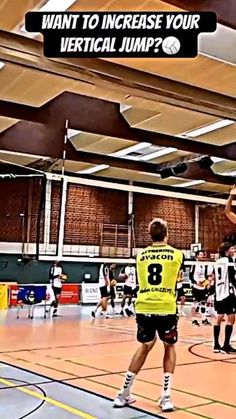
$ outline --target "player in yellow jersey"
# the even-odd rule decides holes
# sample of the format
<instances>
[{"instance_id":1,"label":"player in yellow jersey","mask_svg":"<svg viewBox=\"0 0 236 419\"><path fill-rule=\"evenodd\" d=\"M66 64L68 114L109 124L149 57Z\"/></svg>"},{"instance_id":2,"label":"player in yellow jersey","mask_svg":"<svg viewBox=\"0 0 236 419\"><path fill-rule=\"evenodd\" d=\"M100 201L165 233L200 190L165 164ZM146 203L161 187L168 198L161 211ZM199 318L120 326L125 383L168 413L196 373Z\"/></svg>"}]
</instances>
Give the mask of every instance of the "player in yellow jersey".
<instances>
[{"instance_id":1,"label":"player in yellow jersey","mask_svg":"<svg viewBox=\"0 0 236 419\"><path fill-rule=\"evenodd\" d=\"M114 407L123 407L135 401L130 392L135 377L143 366L148 354L155 344L158 334L164 345L164 357L163 361L164 369L164 376L162 393L159 404L163 411L172 411L174 407L170 399L170 395L172 376L174 372L176 361L175 343L178 341L177 322L176 283L183 263L183 253L167 244L168 236L168 227L166 222L161 219L154 219L149 226L149 232L153 243L142 251L137 258L137 272L139 287L138 296L136 302L137 340L141 343L133 357L127 372L124 384L121 390L114 401Z\"/></svg>"}]
</instances>

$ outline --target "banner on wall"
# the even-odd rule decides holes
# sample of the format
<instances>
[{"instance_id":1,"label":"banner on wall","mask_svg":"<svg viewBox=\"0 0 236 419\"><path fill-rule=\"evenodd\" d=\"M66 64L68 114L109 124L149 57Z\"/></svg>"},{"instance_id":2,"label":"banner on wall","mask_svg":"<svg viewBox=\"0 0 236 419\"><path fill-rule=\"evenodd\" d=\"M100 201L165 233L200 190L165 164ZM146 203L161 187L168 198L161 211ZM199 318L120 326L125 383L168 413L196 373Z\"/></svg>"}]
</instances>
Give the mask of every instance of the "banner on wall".
<instances>
[{"instance_id":1,"label":"banner on wall","mask_svg":"<svg viewBox=\"0 0 236 419\"><path fill-rule=\"evenodd\" d=\"M18 289L19 288L18 285L10 285L9 288L9 306L13 306L17 305L17 301Z\"/></svg>"},{"instance_id":2,"label":"banner on wall","mask_svg":"<svg viewBox=\"0 0 236 419\"><path fill-rule=\"evenodd\" d=\"M62 292L60 298L60 304L78 304L80 300L80 285L76 284L63 284L62 287ZM48 295L47 300L48 304L51 304L52 301L54 301L54 294L52 288L52 287L49 283L47 286L47 291Z\"/></svg>"},{"instance_id":3,"label":"banner on wall","mask_svg":"<svg viewBox=\"0 0 236 419\"><path fill-rule=\"evenodd\" d=\"M6 310L8 307L8 289L7 285L3 284L0 284L0 309L2 310Z\"/></svg>"},{"instance_id":4,"label":"banner on wall","mask_svg":"<svg viewBox=\"0 0 236 419\"><path fill-rule=\"evenodd\" d=\"M61 296L60 300L60 304L78 304L80 300L80 285L76 284L64 284L63 283ZM17 304L18 295L19 289L24 285L13 285L9 286L9 306L16 306ZM51 304L54 299L54 295L51 284L47 284L46 287L46 296L47 304ZM32 286L36 286L40 284L32 284Z\"/></svg>"},{"instance_id":5,"label":"banner on wall","mask_svg":"<svg viewBox=\"0 0 236 419\"><path fill-rule=\"evenodd\" d=\"M39 305L42 303L46 304L44 303L47 299L47 289L46 285L20 285L18 291L17 298L17 302L21 304L30 305Z\"/></svg>"},{"instance_id":6,"label":"banner on wall","mask_svg":"<svg viewBox=\"0 0 236 419\"><path fill-rule=\"evenodd\" d=\"M82 283L81 301L83 304L94 303L94 304L98 302L100 298L100 295L99 284L97 283L90 284L86 283ZM121 302L123 295L123 293L124 283L118 283L115 288L116 295L115 302Z\"/></svg>"},{"instance_id":7,"label":"banner on wall","mask_svg":"<svg viewBox=\"0 0 236 419\"><path fill-rule=\"evenodd\" d=\"M80 301L80 285L74 284L63 284L62 289L62 291L60 299L60 304L78 304Z\"/></svg>"}]
</instances>

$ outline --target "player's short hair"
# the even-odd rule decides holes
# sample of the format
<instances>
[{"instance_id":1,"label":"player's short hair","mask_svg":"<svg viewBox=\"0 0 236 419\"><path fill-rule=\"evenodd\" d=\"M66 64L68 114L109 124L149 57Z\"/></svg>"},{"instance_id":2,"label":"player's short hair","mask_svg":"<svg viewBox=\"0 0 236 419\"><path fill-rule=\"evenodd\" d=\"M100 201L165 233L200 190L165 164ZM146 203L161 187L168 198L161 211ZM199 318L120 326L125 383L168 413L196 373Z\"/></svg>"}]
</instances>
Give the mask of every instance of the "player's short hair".
<instances>
[{"instance_id":1,"label":"player's short hair","mask_svg":"<svg viewBox=\"0 0 236 419\"><path fill-rule=\"evenodd\" d=\"M197 250L195 253L195 257L198 257L200 253L204 253L203 254L205 253L204 250Z\"/></svg>"},{"instance_id":2,"label":"player's short hair","mask_svg":"<svg viewBox=\"0 0 236 419\"><path fill-rule=\"evenodd\" d=\"M149 225L149 232L153 242L163 241L168 235L168 226L166 221L160 218L155 218Z\"/></svg>"},{"instance_id":3,"label":"player's short hair","mask_svg":"<svg viewBox=\"0 0 236 419\"><path fill-rule=\"evenodd\" d=\"M224 257L226 256L226 252L233 246L232 243L228 242L225 242L221 243L221 244L219 248L219 253L220 257Z\"/></svg>"}]
</instances>

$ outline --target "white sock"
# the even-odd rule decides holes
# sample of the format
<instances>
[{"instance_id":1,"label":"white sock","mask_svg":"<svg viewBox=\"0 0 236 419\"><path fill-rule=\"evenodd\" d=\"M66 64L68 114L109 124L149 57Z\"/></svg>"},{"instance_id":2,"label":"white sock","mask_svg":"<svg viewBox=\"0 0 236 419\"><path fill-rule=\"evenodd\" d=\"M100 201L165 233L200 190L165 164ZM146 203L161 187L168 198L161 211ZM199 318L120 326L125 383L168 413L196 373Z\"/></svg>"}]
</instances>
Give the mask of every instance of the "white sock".
<instances>
[{"instance_id":1,"label":"white sock","mask_svg":"<svg viewBox=\"0 0 236 419\"><path fill-rule=\"evenodd\" d=\"M173 374L168 372L166 372L165 374L164 372L163 385L162 392L161 396L162 398L168 396L170 396L172 380Z\"/></svg>"},{"instance_id":2,"label":"white sock","mask_svg":"<svg viewBox=\"0 0 236 419\"><path fill-rule=\"evenodd\" d=\"M130 393L131 388L136 374L129 371L127 371L127 372L124 385L121 390L121 394L123 397L127 397Z\"/></svg>"}]
</instances>

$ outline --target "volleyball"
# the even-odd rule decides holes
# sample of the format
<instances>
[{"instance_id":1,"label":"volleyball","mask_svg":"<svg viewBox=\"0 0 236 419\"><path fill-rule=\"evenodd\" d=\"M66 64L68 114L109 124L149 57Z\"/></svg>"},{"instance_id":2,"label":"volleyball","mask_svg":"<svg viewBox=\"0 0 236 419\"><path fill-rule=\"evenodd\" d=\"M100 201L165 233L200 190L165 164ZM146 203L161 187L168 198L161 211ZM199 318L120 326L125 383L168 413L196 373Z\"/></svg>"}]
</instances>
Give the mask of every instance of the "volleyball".
<instances>
[{"instance_id":1,"label":"volleyball","mask_svg":"<svg viewBox=\"0 0 236 419\"><path fill-rule=\"evenodd\" d=\"M201 281L201 285L205 287L206 289L210 284L210 280L207 279L205 280L202 282Z\"/></svg>"},{"instance_id":2,"label":"volleyball","mask_svg":"<svg viewBox=\"0 0 236 419\"><path fill-rule=\"evenodd\" d=\"M63 280L67 280L67 275L63 274L59 277Z\"/></svg>"},{"instance_id":3,"label":"volleyball","mask_svg":"<svg viewBox=\"0 0 236 419\"><path fill-rule=\"evenodd\" d=\"M117 282L114 278L112 281L111 279L110 285L114 287L115 285L116 287Z\"/></svg>"},{"instance_id":4,"label":"volleyball","mask_svg":"<svg viewBox=\"0 0 236 419\"><path fill-rule=\"evenodd\" d=\"M172 36L168 37L163 40L162 47L163 50L166 54L171 55L177 54L180 49L181 45L179 40L175 37Z\"/></svg>"}]
</instances>

